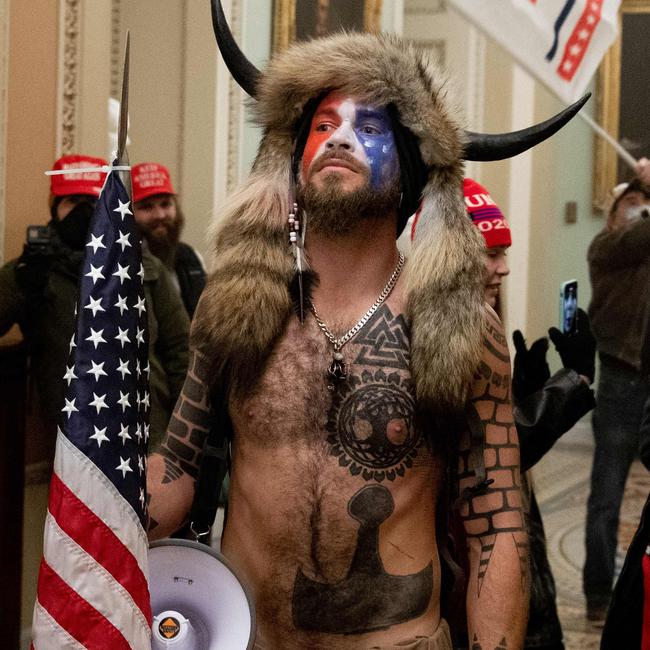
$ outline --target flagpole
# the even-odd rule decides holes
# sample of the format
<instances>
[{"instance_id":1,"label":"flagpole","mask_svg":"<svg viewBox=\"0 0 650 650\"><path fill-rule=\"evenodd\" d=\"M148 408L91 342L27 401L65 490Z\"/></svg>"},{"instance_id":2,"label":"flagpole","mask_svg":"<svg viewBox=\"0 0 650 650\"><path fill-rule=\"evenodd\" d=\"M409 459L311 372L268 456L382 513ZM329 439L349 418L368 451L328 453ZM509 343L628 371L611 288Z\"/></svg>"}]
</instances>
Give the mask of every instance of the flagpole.
<instances>
[{"instance_id":1,"label":"flagpole","mask_svg":"<svg viewBox=\"0 0 650 650\"><path fill-rule=\"evenodd\" d=\"M629 167L635 171L637 162L635 158L607 131L590 116L581 110L578 114L593 130L613 147L621 158Z\"/></svg>"},{"instance_id":2,"label":"flagpole","mask_svg":"<svg viewBox=\"0 0 650 650\"><path fill-rule=\"evenodd\" d=\"M128 105L129 83L130 45L130 30L127 30L123 66L122 89L121 93L120 112L118 126L117 151L117 164L121 166L128 166L129 162L128 153L126 148L128 127ZM123 172L118 172L130 198L132 194L130 172L127 171Z\"/></svg>"}]
</instances>

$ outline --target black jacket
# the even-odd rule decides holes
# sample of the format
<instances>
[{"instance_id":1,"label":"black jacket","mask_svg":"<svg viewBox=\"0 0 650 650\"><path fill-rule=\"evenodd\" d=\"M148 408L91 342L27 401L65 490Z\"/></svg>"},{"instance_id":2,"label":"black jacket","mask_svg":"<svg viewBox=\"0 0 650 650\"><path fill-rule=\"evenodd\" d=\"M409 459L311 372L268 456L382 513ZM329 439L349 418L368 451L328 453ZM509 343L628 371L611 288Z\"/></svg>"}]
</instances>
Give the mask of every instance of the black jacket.
<instances>
[{"instance_id":1,"label":"black jacket","mask_svg":"<svg viewBox=\"0 0 650 650\"><path fill-rule=\"evenodd\" d=\"M645 551L650 542L650 495L643 508L640 523L628 551L620 574L614 589L601 639L601 650L617 650L621 648L635 650L641 647L643 616L644 592L642 561ZM650 470L650 399L645 405L640 434L640 457L646 468Z\"/></svg>"},{"instance_id":2,"label":"black jacket","mask_svg":"<svg viewBox=\"0 0 650 650\"><path fill-rule=\"evenodd\" d=\"M191 320L197 304L206 282L206 273L202 263L198 256L192 247L182 242L178 244L175 256L174 265L174 269L179 285L182 300Z\"/></svg>"},{"instance_id":3,"label":"black jacket","mask_svg":"<svg viewBox=\"0 0 650 650\"><path fill-rule=\"evenodd\" d=\"M576 372L567 368L563 368L552 376L541 389L523 400L516 402L514 406L514 418L519 438L521 472L528 471L549 451L562 434L568 431L583 416L595 407L594 393L579 376Z\"/></svg>"}]
</instances>

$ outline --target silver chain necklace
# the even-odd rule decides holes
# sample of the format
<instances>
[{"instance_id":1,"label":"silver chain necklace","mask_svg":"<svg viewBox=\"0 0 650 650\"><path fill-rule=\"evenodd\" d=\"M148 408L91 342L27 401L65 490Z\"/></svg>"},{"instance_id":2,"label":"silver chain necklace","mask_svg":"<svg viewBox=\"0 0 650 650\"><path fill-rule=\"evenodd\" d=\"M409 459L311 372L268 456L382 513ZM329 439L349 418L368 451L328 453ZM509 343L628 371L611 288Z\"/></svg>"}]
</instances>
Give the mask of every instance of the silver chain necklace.
<instances>
[{"instance_id":1,"label":"silver chain necklace","mask_svg":"<svg viewBox=\"0 0 650 650\"><path fill-rule=\"evenodd\" d=\"M399 251L399 258L396 266L388 281L379 295L372 305L356 324L342 336L337 339L320 317L312 300L309 305L319 327L333 347L333 359L327 371L328 389L333 390L336 384L347 379L347 371L341 351L342 347L354 337L365 325L390 294L400 276L405 260L404 255Z\"/></svg>"}]
</instances>

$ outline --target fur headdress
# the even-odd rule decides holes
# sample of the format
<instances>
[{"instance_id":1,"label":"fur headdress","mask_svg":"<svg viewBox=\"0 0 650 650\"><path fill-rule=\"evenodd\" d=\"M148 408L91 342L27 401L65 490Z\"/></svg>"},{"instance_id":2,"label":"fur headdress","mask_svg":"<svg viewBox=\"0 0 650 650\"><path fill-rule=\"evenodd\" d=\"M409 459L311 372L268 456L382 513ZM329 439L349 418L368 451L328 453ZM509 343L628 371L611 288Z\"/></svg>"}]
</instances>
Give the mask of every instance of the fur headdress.
<instances>
[{"instance_id":1,"label":"fur headdress","mask_svg":"<svg viewBox=\"0 0 650 650\"><path fill-rule=\"evenodd\" d=\"M273 59L263 74L245 62L244 73L229 67L239 82L257 99L256 114L264 134L251 174L244 186L233 195L213 232L215 262L192 328L193 344L203 349L214 364L215 377L236 390L252 385L292 312L288 287L294 275L294 263L287 237L287 227L295 130L307 102L327 91L337 90L379 106L395 106L401 124L412 132L419 143L420 154L429 172L423 191L420 221L406 273L406 313L411 329L411 369L420 408L430 410L457 408L464 403L471 380L479 362L483 337L483 241L466 214L462 194L463 156L467 157L466 136L445 104L444 80L426 54L393 35L341 34L292 46ZM253 93L241 80L247 73L256 75ZM223 21L220 5L213 3L213 18ZM516 153L533 145L529 142Z\"/></svg>"}]
</instances>

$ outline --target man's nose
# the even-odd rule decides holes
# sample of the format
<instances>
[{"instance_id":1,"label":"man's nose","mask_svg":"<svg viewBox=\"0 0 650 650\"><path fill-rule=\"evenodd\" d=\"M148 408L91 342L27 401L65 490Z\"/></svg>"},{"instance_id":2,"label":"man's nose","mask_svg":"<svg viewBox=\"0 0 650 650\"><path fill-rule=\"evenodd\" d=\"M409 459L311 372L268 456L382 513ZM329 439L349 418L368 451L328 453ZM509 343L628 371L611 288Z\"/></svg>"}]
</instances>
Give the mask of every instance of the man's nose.
<instances>
[{"instance_id":1,"label":"man's nose","mask_svg":"<svg viewBox=\"0 0 650 650\"><path fill-rule=\"evenodd\" d=\"M153 210L153 218L156 220L165 220L167 216L167 212L165 208L161 206L155 206Z\"/></svg>"},{"instance_id":2,"label":"man's nose","mask_svg":"<svg viewBox=\"0 0 650 650\"><path fill-rule=\"evenodd\" d=\"M346 124L342 124L332 135L326 143L326 148L329 150L333 150L342 149L351 152L355 150L356 137L352 128Z\"/></svg>"}]
</instances>

